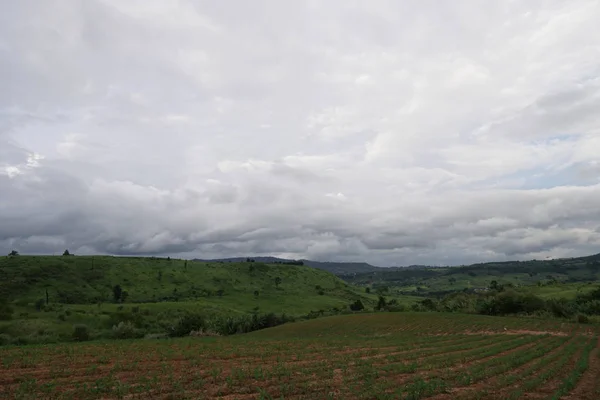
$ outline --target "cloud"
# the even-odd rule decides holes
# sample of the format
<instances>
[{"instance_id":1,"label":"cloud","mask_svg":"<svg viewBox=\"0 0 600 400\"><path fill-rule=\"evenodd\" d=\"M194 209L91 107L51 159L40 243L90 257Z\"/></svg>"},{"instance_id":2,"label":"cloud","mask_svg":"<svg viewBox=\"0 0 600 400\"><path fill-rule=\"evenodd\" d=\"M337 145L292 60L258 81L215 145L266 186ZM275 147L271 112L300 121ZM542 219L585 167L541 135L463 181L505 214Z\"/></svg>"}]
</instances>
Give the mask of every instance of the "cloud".
<instances>
[{"instance_id":1,"label":"cloud","mask_svg":"<svg viewBox=\"0 0 600 400\"><path fill-rule=\"evenodd\" d=\"M600 147L599 5L593 0L536 4L508 2L480 5L465 0L443 5L386 1L353 5L343 1L283 3L269 0L226 4L184 0L171 2L98 0L42 3L26 0L0 5L0 248L7 254L13 247L24 253L58 253L67 248L76 253L151 254L190 257L247 256L265 254L324 260L365 260L379 265L454 264L492 260L577 256L597 252L600 244L600 160L596 149Z\"/></svg>"}]
</instances>

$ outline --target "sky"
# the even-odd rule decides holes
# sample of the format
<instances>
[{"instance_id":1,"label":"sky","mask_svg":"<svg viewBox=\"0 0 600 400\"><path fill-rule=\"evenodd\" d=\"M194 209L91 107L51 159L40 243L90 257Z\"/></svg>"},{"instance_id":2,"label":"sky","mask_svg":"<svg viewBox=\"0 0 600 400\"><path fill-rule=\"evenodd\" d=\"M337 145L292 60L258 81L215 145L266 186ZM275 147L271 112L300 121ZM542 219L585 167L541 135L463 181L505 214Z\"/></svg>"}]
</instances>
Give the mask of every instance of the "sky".
<instances>
[{"instance_id":1,"label":"sky","mask_svg":"<svg viewBox=\"0 0 600 400\"><path fill-rule=\"evenodd\" d=\"M366 261L379 266L464 264L497 260L528 260L600 254L600 23L600 2L594 0L552 1L410 0L404 1L292 0L253 1L71 0L41 1L0 1L0 252L16 250L23 254L61 254L66 248L77 254L152 255L191 258L269 255L327 261Z\"/></svg>"}]
</instances>

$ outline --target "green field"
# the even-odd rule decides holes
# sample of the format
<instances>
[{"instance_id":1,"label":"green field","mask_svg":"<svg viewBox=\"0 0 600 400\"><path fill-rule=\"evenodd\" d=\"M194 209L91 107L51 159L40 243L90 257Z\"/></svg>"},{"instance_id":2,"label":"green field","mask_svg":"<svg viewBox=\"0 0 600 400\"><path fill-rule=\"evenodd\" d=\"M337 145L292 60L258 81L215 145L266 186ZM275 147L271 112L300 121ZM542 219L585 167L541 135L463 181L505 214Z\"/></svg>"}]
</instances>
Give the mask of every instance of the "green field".
<instances>
[{"instance_id":1,"label":"green field","mask_svg":"<svg viewBox=\"0 0 600 400\"><path fill-rule=\"evenodd\" d=\"M598 339L598 328L552 321L450 314L380 313L330 317L288 324L248 334L228 337L125 341L0 348L0 397L20 399L118 399L385 399L513 399L524 398L557 399L569 394L577 399L597 399L600 395Z\"/></svg>"}]
</instances>

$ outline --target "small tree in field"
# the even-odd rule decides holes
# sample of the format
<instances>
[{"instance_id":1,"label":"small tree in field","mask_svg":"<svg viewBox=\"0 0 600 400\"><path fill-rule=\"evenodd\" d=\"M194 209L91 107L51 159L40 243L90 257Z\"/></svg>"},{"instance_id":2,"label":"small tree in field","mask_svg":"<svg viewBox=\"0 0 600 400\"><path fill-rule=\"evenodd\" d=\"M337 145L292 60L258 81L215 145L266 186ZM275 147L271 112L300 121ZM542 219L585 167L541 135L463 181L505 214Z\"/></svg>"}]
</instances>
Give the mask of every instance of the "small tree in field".
<instances>
[{"instance_id":1,"label":"small tree in field","mask_svg":"<svg viewBox=\"0 0 600 400\"><path fill-rule=\"evenodd\" d=\"M71 254L67 248L63 253L63 256L70 256Z\"/></svg>"},{"instance_id":2,"label":"small tree in field","mask_svg":"<svg viewBox=\"0 0 600 400\"><path fill-rule=\"evenodd\" d=\"M276 277L275 280L276 287L279 287L280 283L281 285L282 279L280 277Z\"/></svg>"},{"instance_id":3,"label":"small tree in field","mask_svg":"<svg viewBox=\"0 0 600 400\"><path fill-rule=\"evenodd\" d=\"M378 301L376 308L377 310L381 310L385 309L386 305L387 305L386 302L385 298L383 296L379 296Z\"/></svg>"},{"instance_id":4,"label":"small tree in field","mask_svg":"<svg viewBox=\"0 0 600 400\"><path fill-rule=\"evenodd\" d=\"M121 300L122 292L123 292L121 286L119 285L115 285L113 288L113 297L115 302L119 302Z\"/></svg>"},{"instance_id":5,"label":"small tree in field","mask_svg":"<svg viewBox=\"0 0 600 400\"><path fill-rule=\"evenodd\" d=\"M20 255L19 254L19 252L15 250L12 250L8 255L12 257Z\"/></svg>"},{"instance_id":6,"label":"small tree in field","mask_svg":"<svg viewBox=\"0 0 600 400\"><path fill-rule=\"evenodd\" d=\"M350 309L353 311L360 311L364 309L364 306L361 300L359 299L354 302L355 303L350 304Z\"/></svg>"}]
</instances>

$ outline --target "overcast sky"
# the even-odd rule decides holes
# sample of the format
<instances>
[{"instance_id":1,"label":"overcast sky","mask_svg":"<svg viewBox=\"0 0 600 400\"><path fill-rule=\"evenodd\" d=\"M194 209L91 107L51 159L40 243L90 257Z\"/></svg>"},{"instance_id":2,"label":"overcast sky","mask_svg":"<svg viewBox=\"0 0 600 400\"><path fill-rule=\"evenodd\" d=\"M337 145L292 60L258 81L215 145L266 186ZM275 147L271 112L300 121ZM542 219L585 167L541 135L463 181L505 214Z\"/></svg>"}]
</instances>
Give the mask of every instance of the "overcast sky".
<instances>
[{"instance_id":1,"label":"overcast sky","mask_svg":"<svg viewBox=\"0 0 600 400\"><path fill-rule=\"evenodd\" d=\"M177 257L211 257L265 255L322 260L364 260L377 265L457 264L494 260L566 257L600 253L600 1L427 1L207 1L93 0L51 1L0 1L0 250L27 253L61 253L66 248L77 254L166 255Z\"/></svg>"}]
</instances>

